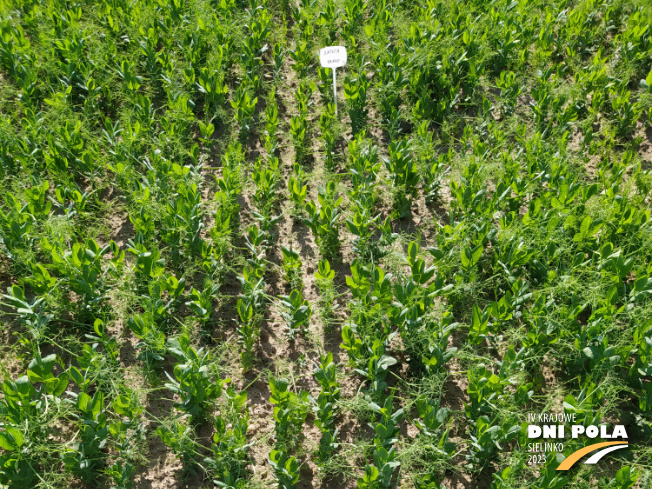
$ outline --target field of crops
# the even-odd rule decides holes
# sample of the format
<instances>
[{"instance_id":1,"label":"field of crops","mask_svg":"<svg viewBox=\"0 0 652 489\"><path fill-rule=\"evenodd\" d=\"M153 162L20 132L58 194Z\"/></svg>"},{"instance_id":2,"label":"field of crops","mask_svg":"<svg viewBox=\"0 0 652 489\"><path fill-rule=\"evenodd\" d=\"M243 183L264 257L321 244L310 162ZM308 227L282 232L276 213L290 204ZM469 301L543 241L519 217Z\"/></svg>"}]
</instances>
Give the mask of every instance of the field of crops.
<instances>
[{"instance_id":1,"label":"field of crops","mask_svg":"<svg viewBox=\"0 0 652 489\"><path fill-rule=\"evenodd\" d=\"M103 489L248 488L471 489L652 488L652 6L647 0L466 0L0 0L0 463L0 488L99 488ZM532 459L527 430L528 414L566 412L582 425L622 424L630 445L595 464L555 470L572 451L604 439L567 438L561 451L544 450ZM319 49L345 45L349 63L337 71L337 105L331 69L320 68Z\"/></svg>"}]
</instances>

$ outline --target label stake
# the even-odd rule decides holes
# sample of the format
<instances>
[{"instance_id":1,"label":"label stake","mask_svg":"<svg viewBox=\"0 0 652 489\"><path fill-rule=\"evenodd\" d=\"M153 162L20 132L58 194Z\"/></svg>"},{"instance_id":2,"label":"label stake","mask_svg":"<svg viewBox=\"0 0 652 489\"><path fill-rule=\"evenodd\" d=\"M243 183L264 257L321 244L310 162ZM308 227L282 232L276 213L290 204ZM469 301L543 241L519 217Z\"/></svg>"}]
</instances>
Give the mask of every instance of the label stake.
<instances>
[{"instance_id":1,"label":"label stake","mask_svg":"<svg viewBox=\"0 0 652 489\"><path fill-rule=\"evenodd\" d=\"M320 49L320 63L322 67L328 68L332 69L333 75L333 89L335 109L335 113L337 116L337 101L336 78L336 68L345 66L347 61L347 52L345 47L341 46L331 46Z\"/></svg>"},{"instance_id":2,"label":"label stake","mask_svg":"<svg viewBox=\"0 0 652 489\"><path fill-rule=\"evenodd\" d=\"M335 115L337 115L337 101L336 82L336 68L334 68L332 69L333 77L333 91L334 95L335 111Z\"/></svg>"}]
</instances>

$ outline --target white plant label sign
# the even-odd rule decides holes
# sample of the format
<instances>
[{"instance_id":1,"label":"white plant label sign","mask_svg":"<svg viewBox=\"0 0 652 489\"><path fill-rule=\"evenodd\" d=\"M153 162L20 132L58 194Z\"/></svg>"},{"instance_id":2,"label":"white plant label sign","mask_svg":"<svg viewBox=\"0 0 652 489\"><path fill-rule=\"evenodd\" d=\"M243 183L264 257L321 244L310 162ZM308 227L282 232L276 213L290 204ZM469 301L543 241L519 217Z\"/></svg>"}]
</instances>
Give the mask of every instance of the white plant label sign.
<instances>
[{"instance_id":1,"label":"white plant label sign","mask_svg":"<svg viewBox=\"0 0 652 489\"><path fill-rule=\"evenodd\" d=\"M335 112L337 114L336 78L336 68L345 66L347 61L347 52L345 47L341 46L331 46L320 49L320 63L322 67L333 69L333 84L334 90Z\"/></svg>"},{"instance_id":2,"label":"white plant label sign","mask_svg":"<svg viewBox=\"0 0 652 489\"><path fill-rule=\"evenodd\" d=\"M330 68L334 69L336 68L345 66L347 61L347 52L345 47L341 46L331 46L320 49L320 63L322 67Z\"/></svg>"}]
</instances>

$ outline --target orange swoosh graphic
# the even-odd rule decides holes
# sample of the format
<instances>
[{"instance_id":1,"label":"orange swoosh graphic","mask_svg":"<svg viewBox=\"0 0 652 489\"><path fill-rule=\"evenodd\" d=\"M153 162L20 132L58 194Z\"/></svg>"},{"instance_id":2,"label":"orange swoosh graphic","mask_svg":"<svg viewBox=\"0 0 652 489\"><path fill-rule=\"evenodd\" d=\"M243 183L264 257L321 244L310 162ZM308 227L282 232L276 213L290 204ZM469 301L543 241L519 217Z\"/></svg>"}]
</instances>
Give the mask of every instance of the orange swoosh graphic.
<instances>
[{"instance_id":1,"label":"orange swoosh graphic","mask_svg":"<svg viewBox=\"0 0 652 489\"><path fill-rule=\"evenodd\" d=\"M600 448L615 445L626 445L628 442L622 442L619 441L615 442L604 442L590 445L578 450L570 455L560 464L556 470L567 470L571 468L577 461L585 455Z\"/></svg>"}]
</instances>

